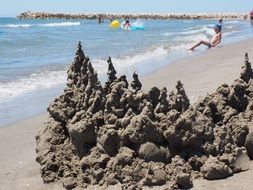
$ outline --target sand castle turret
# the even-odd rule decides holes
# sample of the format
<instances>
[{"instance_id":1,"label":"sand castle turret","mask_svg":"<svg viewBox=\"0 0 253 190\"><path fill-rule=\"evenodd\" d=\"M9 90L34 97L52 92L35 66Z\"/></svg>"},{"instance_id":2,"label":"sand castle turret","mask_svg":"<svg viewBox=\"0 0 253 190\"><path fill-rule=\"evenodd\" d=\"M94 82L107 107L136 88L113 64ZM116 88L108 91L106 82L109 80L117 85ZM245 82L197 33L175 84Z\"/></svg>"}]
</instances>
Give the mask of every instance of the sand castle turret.
<instances>
[{"instance_id":1,"label":"sand castle turret","mask_svg":"<svg viewBox=\"0 0 253 190\"><path fill-rule=\"evenodd\" d=\"M248 82L252 77L252 72L253 74L252 70L250 62L249 63L248 53L245 53L245 64L242 68L241 74L240 78L244 80L246 82Z\"/></svg>"},{"instance_id":2,"label":"sand castle turret","mask_svg":"<svg viewBox=\"0 0 253 190\"><path fill-rule=\"evenodd\" d=\"M135 91L136 92L140 90L141 90L142 85L138 78L138 73L137 75L135 71L133 74L133 80L131 84L131 86Z\"/></svg>"},{"instance_id":3,"label":"sand castle turret","mask_svg":"<svg viewBox=\"0 0 253 190\"><path fill-rule=\"evenodd\" d=\"M111 88L110 90L110 85L117 79L116 74L116 70L115 70L110 56L107 61L108 65L108 72L107 70L108 81L106 83L104 88L105 92L110 92Z\"/></svg>"}]
</instances>

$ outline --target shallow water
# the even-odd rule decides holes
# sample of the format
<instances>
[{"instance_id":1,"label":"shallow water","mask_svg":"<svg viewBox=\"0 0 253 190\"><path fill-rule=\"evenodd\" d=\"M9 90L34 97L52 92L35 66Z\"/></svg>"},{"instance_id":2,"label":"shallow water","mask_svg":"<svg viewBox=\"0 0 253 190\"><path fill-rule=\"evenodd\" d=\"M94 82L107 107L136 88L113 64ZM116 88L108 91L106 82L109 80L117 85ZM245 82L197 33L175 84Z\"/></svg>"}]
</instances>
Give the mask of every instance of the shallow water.
<instances>
[{"instance_id":1,"label":"shallow water","mask_svg":"<svg viewBox=\"0 0 253 190\"><path fill-rule=\"evenodd\" d=\"M140 31L125 31L121 29L113 30L108 27L109 23L108 20L99 25L97 21L75 20L19 20L12 18L0 18L0 126L8 124L29 116L46 111L46 107L53 98L62 91L66 78L66 73L67 67L71 62L75 54L77 42L82 40L84 52L91 58L93 65L97 71L101 80L105 81L106 77L107 65L106 60L108 56L111 56L118 74L126 74L129 80L132 72L136 71L141 75L152 72L166 65L175 60L189 55L187 48L200 39L204 39L208 40L214 34L213 27L217 22L214 20L148 20L138 21L138 24L143 24L146 30ZM223 38L222 43L228 43L253 37L253 32L252 28L248 22L234 20L236 21L225 21L223 25ZM197 52L205 51L205 47L201 47Z\"/></svg>"}]
</instances>

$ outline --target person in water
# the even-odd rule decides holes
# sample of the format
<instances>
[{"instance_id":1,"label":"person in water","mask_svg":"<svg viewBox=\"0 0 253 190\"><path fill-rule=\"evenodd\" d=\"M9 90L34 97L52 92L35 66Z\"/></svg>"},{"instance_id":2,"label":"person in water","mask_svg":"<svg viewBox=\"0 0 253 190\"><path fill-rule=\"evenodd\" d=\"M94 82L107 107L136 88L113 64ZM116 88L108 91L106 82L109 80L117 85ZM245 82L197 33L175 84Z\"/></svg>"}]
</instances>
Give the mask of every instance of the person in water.
<instances>
[{"instance_id":1,"label":"person in water","mask_svg":"<svg viewBox=\"0 0 253 190\"><path fill-rule=\"evenodd\" d=\"M202 44L207 46L209 48L214 47L220 43L221 41L222 36L221 31L221 27L223 27L219 24L216 24L214 28L215 34L212 38L210 42L202 40L193 46L194 47L192 47L188 49L193 51L194 49Z\"/></svg>"},{"instance_id":2,"label":"person in water","mask_svg":"<svg viewBox=\"0 0 253 190\"><path fill-rule=\"evenodd\" d=\"M124 28L127 30L129 30L131 28L131 24L130 24L129 20L126 20L124 24Z\"/></svg>"}]
</instances>

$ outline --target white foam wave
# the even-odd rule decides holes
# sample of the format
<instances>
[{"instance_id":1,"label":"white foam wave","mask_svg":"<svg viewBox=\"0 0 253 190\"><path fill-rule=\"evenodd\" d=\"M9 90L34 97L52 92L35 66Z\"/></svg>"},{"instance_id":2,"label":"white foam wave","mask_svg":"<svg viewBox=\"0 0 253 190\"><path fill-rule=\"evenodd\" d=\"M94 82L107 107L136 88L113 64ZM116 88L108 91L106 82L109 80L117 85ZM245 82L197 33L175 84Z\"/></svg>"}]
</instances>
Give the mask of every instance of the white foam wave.
<instances>
[{"instance_id":1,"label":"white foam wave","mask_svg":"<svg viewBox=\"0 0 253 190\"><path fill-rule=\"evenodd\" d=\"M115 63L116 62L121 65L123 64L127 65L131 65L148 60L152 58L164 55L168 53L166 49L162 46L158 47L156 49L150 50L146 52L138 54L134 56L128 56L124 59L115 59Z\"/></svg>"},{"instance_id":2,"label":"white foam wave","mask_svg":"<svg viewBox=\"0 0 253 190\"><path fill-rule=\"evenodd\" d=\"M131 69L132 67L136 67L139 66L137 65L146 61L151 61L149 60L153 59L157 57L164 56L169 52L163 47L165 46L161 46L154 49L149 50L145 52L137 54L133 56L127 56L123 58L116 58L112 60L114 65L114 66L119 74L124 74L126 69ZM102 73L106 73L107 69L107 67L106 60L100 59L95 59L97 60L92 60L93 65L96 70L97 70L99 74Z\"/></svg>"},{"instance_id":3,"label":"white foam wave","mask_svg":"<svg viewBox=\"0 0 253 190\"><path fill-rule=\"evenodd\" d=\"M54 23L40 24L40 26L51 27L59 27L72 26L76 26L81 25L81 22L62 22L58 23Z\"/></svg>"},{"instance_id":4,"label":"white foam wave","mask_svg":"<svg viewBox=\"0 0 253 190\"><path fill-rule=\"evenodd\" d=\"M185 31L177 32L167 32L162 35L167 36L172 36L174 35L178 37L177 39L181 41L184 40L188 40L195 39L200 37L203 38L207 38L204 36L209 35L214 35L215 33L212 27L211 27L207 25L206 26L198 27L192 27L190 30L189 28L184 30Z\"/></svg>"},{"instance_id":5,"label":"white foam wave","mask_svg":"<svg viewBox=\"0 0 253 190\"><path fill-rule=\"evenodd\" d=\"M190 42L186 43L181 43L177 45L171 46L170 49L173 50L185 50L192 46L194 43L188 43ZM195 44L197 42L196 40Z\"/></svg>"},{"instance_id":6,"label":"white foam wave","mask_svg":"<svg viewBox=\"0 0 253 190\"><path fill-rule=\"evenodd\" d=\"M188 29L182 32L181 33L181 34L188 35L196 34L200 33L204 33L212 35L214 34L214 31L212 27L208 26L203 26L203 27L195 29L190 30Z\"/></svg>"},{"instance_id":7,"label":"white foam wave","mask_svg":"<svg viewBox=\"0 0 253 190\"><path fill-rule=\"evenodd\" d=\"M37 90L41 90L50 88L60 84L64 84L66 81L66 70L61 71L47 71L30 75L29 77L23 78L15 81L3 83L0 82L0 101L7 100L11 98L15 97ZM140 63L153 58L167 54L167 50L165 50L162 46L155 49L142 53L132 56L127 56L123 58L117 59L113 59L113 63L119 74L126 74L125 71L131 67L138 65ZM106 60L96 59L91 61L98 74L105 74L107 71L107 64Z\"/></svg>"},{"instance_id":8,"label":"white foam wave","mask_svg":"<svg viewBox=\"0 0 253 190\"><path fill-rule=\"evenodd\" d=\"M223 23L228 24L235 24L240 22L237 20L229 20L231 21L226 21Z\"/></svg>"},{"instance_id":9,"label":"white foam wave","mask_svg":"<svg viewBox=\"0 0 253 190\"><path fill-rule=\"evenodd\" d=\"M167 32L162 35L167 36L171 36L175 35L175 33L171 32Z\"/></svg>"},{"instance_id":10,"label":"white foam wave","mask_svg":"<svg viewBox=\"0 0 253 190\"><path fill-rule=\"evenodd\" d=\"M226 29L234 29L236 27L232 25L229 26L225 26Z\"/></svg>"},{"instance_id":11,"label":"white foam wave","mask_svg":"<svg viewBox=\"0 0 253 190\"><path fill-rule=\"evenodd\" d=\"M3 25L0 25L1 28L28 28L32 26L31 24L7 24Z\"/></svg>"},{"instance_id":12,"label":"white foam wave","mask_svg":"<svg viewBox=\"0 0 253 190\"><path fill-rule=\"evenodd\" d=\"M137 20L131 24L133 25L131 26L143 26L144 24L145 23L141 20Z\"/></svg>"},{"instance_id":13,"label":"white foam wave","mask_svg":"<svg viewBox=\"0 0 253 190\"><path fill-rule=\"evenodd\" d=\"M10 24L0 25L0 28L27 28L36 26L47 27L61 27L76 26L81 25L81 22L57 22L59 23L54 23L38 24Z\"/></svg>"},{"instance_id":14,"label":"white foam wave","mask_svg":"<svg viewBox=\"0 0 253 190\"><path fill-rule=\"evenodd\" d=\"M176 38L175 39L176 42L181 42L188 43L192 42L196 41L194 42L201 40L207 40L210 38L206 37L208 36L202 33L198 33L200 34L193 35L183 36L179 36Z\"/></svg>"},{"instance_id":15,"label":"white foam wave","mask_svg":"<svg viewBox=\"0 0 253 190\"><path fill-rule=\"evenodd\" d=\"M52 87L56 85L65 83L66 79L66 71L52 71L50 72L46 72L33 74L28 77L20 79L16 81L8 82L4 83L0 83L0 100L4 100L12 98L32 91L37 90L44 89Z\"/></svg>"},{"instance_id":16,"label":"white foam wave","mask_svg":"<svg viewBox=\"0 0 253 190\"><path fill-rule=\"evenodd\" d=\"M227 37L231 35L239 32L240 31L232 31L228 32L222 34L223 37Z\"/></svg>"},{"instance_id":17,"label":"white foam wave","mask_svg":"<svg viewBox=\"0 0 253 190\"><path fill-rule=\"evenodd\" d=\"M202 33L202 35L200 32L200 34L184 36L179 36L175 38L174 39L174 44L170 45L169 49L170 48L172 50L178 50L187 49L201 40L210 41L210 40L206 35Z\"/></svg>"},{"instance_id":18,"label":"white foam wave","mask_svg":"<svg viewBox=\"0 0 253 190\"><path fill-rule=\"evenodd\" d=\"M197 25L189 27L184 29L184 31L197 30L202 28L205 27L213 28L215 26L212 24L208 24L204 25L203 26L201 25Z\"/></svg>"}]
</instances>

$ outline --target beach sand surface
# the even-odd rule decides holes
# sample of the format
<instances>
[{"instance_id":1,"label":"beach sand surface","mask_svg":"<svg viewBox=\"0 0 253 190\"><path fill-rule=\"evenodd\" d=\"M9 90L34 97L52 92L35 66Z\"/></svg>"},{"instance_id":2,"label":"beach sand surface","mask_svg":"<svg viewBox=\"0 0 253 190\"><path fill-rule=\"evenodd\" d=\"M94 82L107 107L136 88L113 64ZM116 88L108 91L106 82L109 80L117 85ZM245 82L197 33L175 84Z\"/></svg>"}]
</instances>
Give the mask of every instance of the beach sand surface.
<instances>
[{"instance_id":1,"label":"beach sand surface","mask_svg":"<svg viewBox=\"0 0 253 190\"><path fill-rule=\"evenodd\" d=\"M196 102L199 96L203 96L214 91L220 84L225 83L231 84L233 80L239 77L240 69L244 62L244 54L248 51L251 62L253 62L253 39L249 40L227 45L222 45L216 48L208 50L201 54L188 57L170 64L162 69L141 78L144 89L148 89L154 86L163 87L167 87L169 92L176 85L176 81L180 79L184 85L186 92L192 103ZM35 150L36 146L35 136L40 128L43 127L43 122L47 119L47 114L43 114L17 123L13 125L0 128L0 190L30 190L63 189L61 184L43 184L39 171L39 164L35 162L36 154ZM253 169L237 174L227 179L211 181L200 179L194 181L194 189L198 190L203 189L221 189L225 190L236 189L244 190L253 188ZM250 168L253 168L253 162L249 163Z\"/></svg>"},{"instance_id":2,"label":"beach sand surface","mask_svg":"<svg viewBox=\"0 0 253 190\"><path fill-rule=\"evenodd\" d=\"M36 149L36 143L35 136L40 128L43 127L43 124L47 117L47 114L42 114L25 120L13 125L0 128L0 189L3 190L37 190L56 189L54 190L62 189L61 185L55 184L51 184L47 185L43 184L42 178L40 177L39 168L40 167L35 160L36 156L35 147Z\"/></svg>"}]
</instances>

